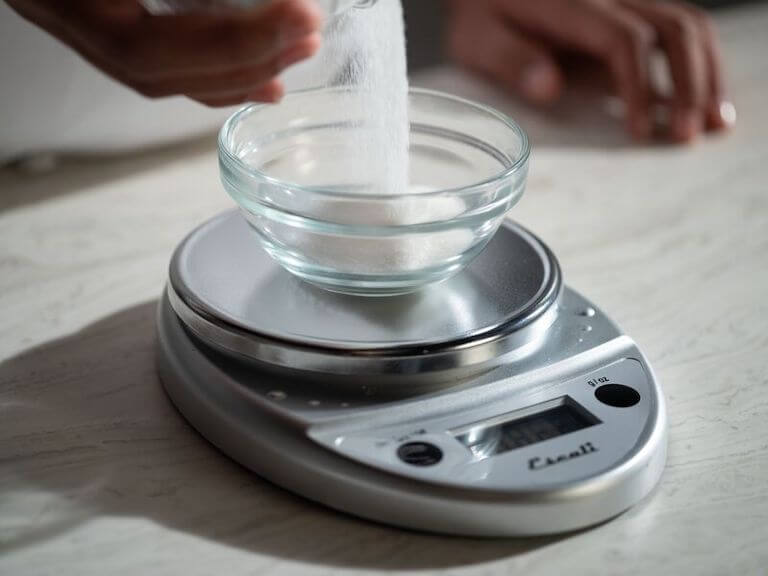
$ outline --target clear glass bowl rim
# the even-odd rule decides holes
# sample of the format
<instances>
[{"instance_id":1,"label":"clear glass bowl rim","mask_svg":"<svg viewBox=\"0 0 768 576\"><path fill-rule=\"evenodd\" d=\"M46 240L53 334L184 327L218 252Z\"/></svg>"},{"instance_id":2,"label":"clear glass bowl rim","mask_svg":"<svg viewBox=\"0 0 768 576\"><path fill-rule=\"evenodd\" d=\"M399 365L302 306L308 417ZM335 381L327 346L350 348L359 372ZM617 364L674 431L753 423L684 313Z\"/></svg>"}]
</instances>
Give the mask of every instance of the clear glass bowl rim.
<instances>
[{"instance_id":1,"label":"clear glass bowl rim","mask_svg":"<svg viewBox=\"0 0 768 576\"><path fill-rule=\"evenodd\" d=\"M227 119L219 132L218 139L219 159L230 169L250 179L256 179L275 186L289 188L295 192L345 199L392 199L393 195L381 194L358 193L297 184L270 176L258 169L249 166L233 153L227 143L232 132L245 117L276 104L247 104L234 113ZM497 119L510 128L520 140L521 151L519 156L512 165L500 172L479 182L455 188L448 188L425 192L415 192L396 195L398 199L417 197L421 199L448 194L462 196L477 193L506 179L512 178L514 174L527 164L531 149L528 136L521 126L510 117L491 107L457 96L440 91L422 88L409 88L409 95L421 95L446 100L476 109ZM355 88L343 87L309 88L290 92L285 98L323 92L354 92Z\"/></svg>"}]
</instances>

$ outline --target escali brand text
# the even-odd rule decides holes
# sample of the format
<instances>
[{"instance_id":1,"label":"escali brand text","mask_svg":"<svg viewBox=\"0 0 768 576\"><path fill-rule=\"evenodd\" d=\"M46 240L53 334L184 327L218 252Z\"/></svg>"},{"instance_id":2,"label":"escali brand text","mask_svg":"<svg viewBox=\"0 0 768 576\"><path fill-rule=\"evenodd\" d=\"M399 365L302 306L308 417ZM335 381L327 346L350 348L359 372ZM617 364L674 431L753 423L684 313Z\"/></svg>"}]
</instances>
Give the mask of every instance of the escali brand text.
<instances>
[{"instance_id":1,"label":"escali brand text","mask_svg":"<svg viewBox=\"0 0 768 576\"><path fill-rule=\"evenodd\" d=\"M548 457L544 458L536 457L529 459L528 464L530 470L538 470L590 454L599 451L591 442L587 442L580 445L579 449L571 452Z\"/></svg>"}]
</instances>

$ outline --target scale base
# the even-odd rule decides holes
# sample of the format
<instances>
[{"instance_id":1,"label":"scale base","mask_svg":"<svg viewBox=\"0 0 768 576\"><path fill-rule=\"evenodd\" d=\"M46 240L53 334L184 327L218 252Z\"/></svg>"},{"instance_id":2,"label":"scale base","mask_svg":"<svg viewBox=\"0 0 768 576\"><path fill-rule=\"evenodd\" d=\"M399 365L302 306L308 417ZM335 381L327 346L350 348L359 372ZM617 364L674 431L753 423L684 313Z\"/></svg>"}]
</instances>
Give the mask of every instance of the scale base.
<instances>
[{"instance_id":1,"label":"scale base","mask_svg":"<svg viewBox=\"0 0 768 576\"><path fill-rule=\"evenodd\" d=\"M318 388L297 386L285 393L287 383L277 376L260 373L204 345L188 333L165 297L158 310L158 367L163 384L177 408L203 436L228 455L273 483L343 512L397 526L424 531L460 535L490 537L553 534L587 527L614 517L644 498L653 488L662 474L666 452L666 423L662 394L644 357L629 338L613 332L613 325L598 312L592 320L596 331L609 339L579 353L560 343L561 359L542 349L522 362L506 365L465 384L404 398L379 397L363 389L356 397L331 399L333 406L317 405L326 398ZM521 396L522 390L550 390L552 382L576 383L586 390L592 374L609 374L628 361L646 383L641 385L648 415L639 428L636 445L618 462L574 482L548 483L538 487L504 489L473 482L454 484L432 481L420 470L408 471L362 461L370 450L357 454L335 449L333 444L356 428L376 428L383 417L378 413L396 413L404 418L452 403L456 411L469 413L486 399L492 406ZM580 324L561 322L552 327L553 350L558 349L558 337L573 343ZM560 306L565 310L583 310L590 303L566 288ZM462 407L459 397L470 403Z\"/></svg>"}]
</instances>

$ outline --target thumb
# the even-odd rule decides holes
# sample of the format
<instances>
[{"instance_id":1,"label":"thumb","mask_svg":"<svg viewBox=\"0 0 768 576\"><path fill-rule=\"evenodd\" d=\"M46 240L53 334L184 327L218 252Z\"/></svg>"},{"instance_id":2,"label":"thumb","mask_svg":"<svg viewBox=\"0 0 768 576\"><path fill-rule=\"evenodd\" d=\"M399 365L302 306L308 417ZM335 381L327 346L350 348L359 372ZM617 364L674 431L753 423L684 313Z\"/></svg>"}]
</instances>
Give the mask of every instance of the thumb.
<instances>
[{"instance_id":1,"label":"thumb","mask_svg":"<svg viewBox=\"0 0 768 576\"><path fill-rule=\"evenodd\" d=\"M557 100L562 92L564 80L559 66L547 48L538 42L505 23L503 18L495 14L488 14L487 18L473 27L466 18L463 25L453 31L451 45L452 51L459 62L474 70L490 77L507 89L520 95L536 104L548 104Z\"/></svg>"}]
</instances>

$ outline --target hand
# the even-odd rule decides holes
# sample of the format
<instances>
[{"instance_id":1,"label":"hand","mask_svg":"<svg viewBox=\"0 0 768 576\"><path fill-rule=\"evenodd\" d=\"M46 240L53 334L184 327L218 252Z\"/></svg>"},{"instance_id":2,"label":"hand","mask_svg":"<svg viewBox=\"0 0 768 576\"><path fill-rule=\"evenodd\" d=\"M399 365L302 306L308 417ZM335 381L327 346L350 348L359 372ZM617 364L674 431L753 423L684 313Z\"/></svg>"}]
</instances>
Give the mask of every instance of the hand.
<instances>
[{"instance_id":1,"label":"hand","mask_svg":"<svg viewBox=\"0 0 768 576\"><path fill-rule=\"evenodd\" d=\"M626 108L627 129L638 139L648 139L653 133L652 107L660 100L667 100L671 112L669 134L673 140L683 142L692 140L703 130L721 130L733 122L733 107L724 100L719 48L713 25L705 13L682 2L651 0L451 0L448 43L451 52L460 63L497 81L535 103L546 104L559 98L566 78L557 57L566 52L573 52L593 58L605 65ZM657 94L651 81L650 64L657 47L661 49L668 63L674 92L667 96Z\"/></svg>"},{"instance_id":2,"label":"hand","mask_svg":"<svg viewBox=\"0 0 768 576\"><path fill-rule=\"evenodd\" d=\"M315 2L308 0L277 0L252 9L156 15L149 14L137 0L7 0L10 6L23 16L73 48L94 65L115 79L149 97L184 95L210 106L228 106L249 100L274 101L281 99L283 88L277 76L281 70L298 61L309 57L318 49L320 42L321 15Z\"/></svg>"}]
</instances>

